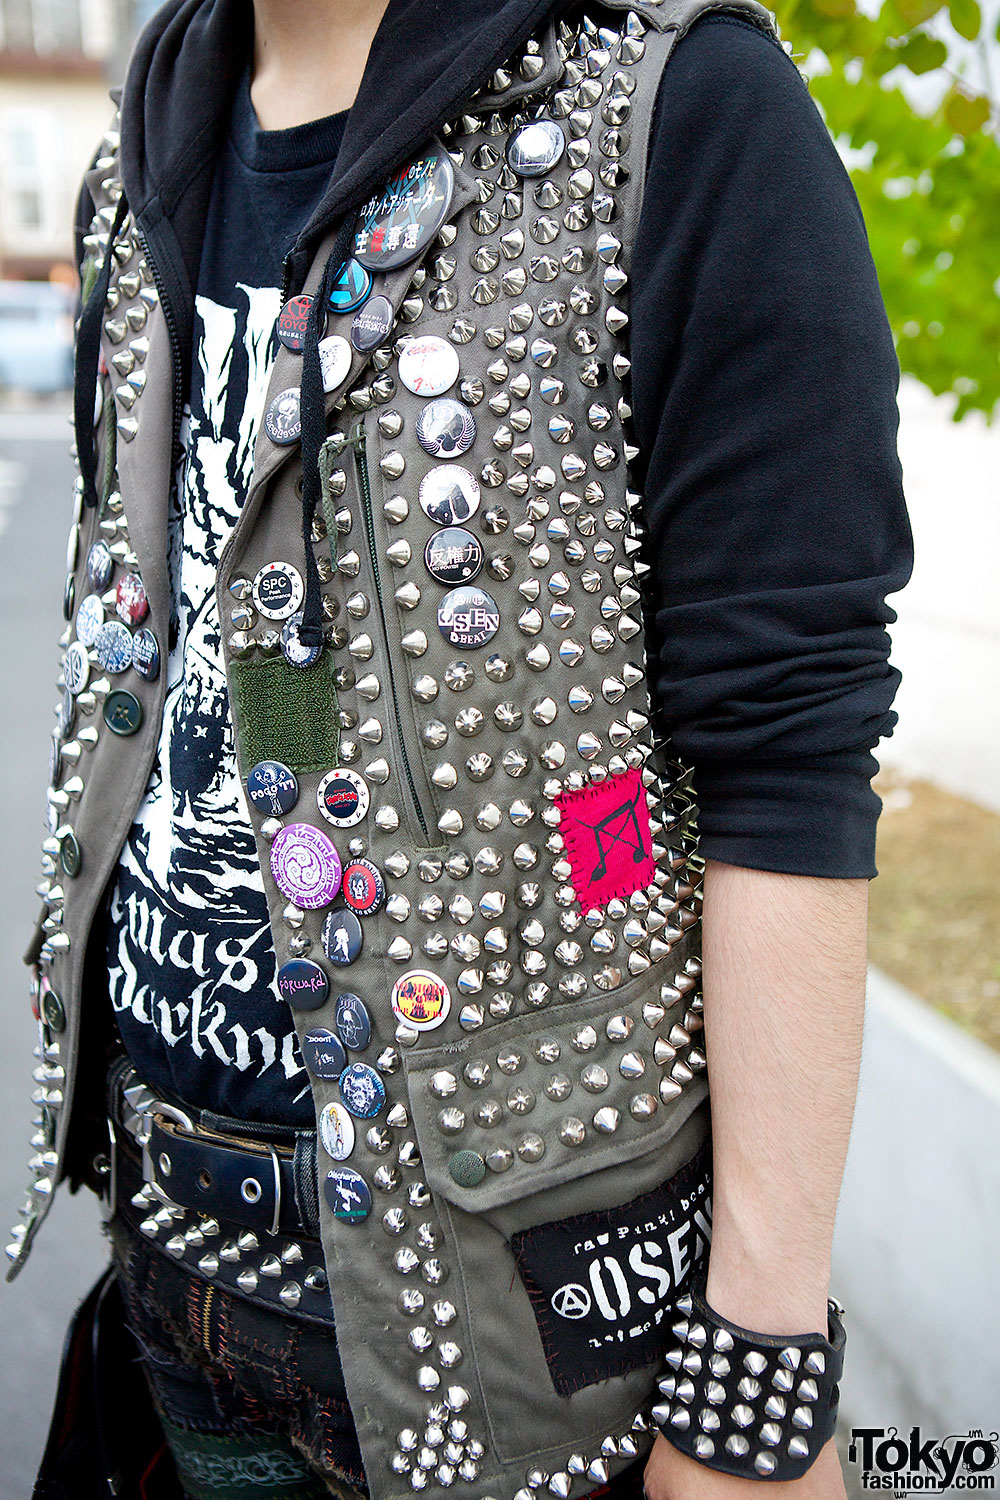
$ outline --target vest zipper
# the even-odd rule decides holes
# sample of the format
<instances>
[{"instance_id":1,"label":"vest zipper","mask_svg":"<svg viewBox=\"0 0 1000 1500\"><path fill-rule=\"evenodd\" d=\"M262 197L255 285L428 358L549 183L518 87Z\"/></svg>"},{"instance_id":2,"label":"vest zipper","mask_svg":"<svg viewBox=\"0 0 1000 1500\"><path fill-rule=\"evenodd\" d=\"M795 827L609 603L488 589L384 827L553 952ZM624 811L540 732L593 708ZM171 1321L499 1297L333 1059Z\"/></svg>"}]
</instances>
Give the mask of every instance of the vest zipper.
<instances>
[{"instance_id":1,"label":"vest zipper","mask_svg":"<svg viewBox=\"0 0 1000 1500\"><path fill-rule=\"evenodd\" d=\"M387 626L376 544L366 446L366 433L363 421L359 421L348 435L348 442L353 447L364 516L365 531L383 637L386 644L386 661L396 734L396 746L405 775L414 811L425 840L429 838L427 822L419 798L415 781L406 750L406 743L392 663L391 648Z\"/></svg>"},{"instance_id":2,"label":"vest zipper","mask_svg":"<svg viewBox=\"0 0 1000 1500\"><path fill-rule=\"evenodd\" d=\"M137 238L157 292L171 348L172 386L171 471L171 487L176 481L176 470L181 455L180 432L184 396L182 378L182 360L180 340L175 317L162 280L145 235L136 222L135 229Z\"/></svg>"}]
</instances>

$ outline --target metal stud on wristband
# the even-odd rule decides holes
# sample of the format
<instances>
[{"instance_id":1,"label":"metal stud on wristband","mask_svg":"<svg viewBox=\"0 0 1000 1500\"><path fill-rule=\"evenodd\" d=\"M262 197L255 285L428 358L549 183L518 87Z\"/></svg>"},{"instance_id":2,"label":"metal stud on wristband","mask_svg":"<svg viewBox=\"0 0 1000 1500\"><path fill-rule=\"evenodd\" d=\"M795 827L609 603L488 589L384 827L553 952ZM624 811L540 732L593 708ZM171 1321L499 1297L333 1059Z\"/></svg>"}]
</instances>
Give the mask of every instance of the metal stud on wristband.
<instances>
[{"instance_id":1,"label":"metal stud on wristband","mask_svg":"<svg viewBox=\"0 0 1000 1500\"><path fill-rule=\"evenodd\" d=\"M833 1433L836 1422L846 1336L841 1320L844 1310L834 1298L828 1298L829 1339L817 1333L781 1337L753 1332L729 1321L704 1302L704 1273L674 1304L682 1317L671 1327L678 1343L664 1356L669 1370L658 1382L663 1401L652 1408L652 1418L674 1447L709 1467L737 1476L759 1479L793 1480L805 1473Z\"/></svg>"}]
</instances>

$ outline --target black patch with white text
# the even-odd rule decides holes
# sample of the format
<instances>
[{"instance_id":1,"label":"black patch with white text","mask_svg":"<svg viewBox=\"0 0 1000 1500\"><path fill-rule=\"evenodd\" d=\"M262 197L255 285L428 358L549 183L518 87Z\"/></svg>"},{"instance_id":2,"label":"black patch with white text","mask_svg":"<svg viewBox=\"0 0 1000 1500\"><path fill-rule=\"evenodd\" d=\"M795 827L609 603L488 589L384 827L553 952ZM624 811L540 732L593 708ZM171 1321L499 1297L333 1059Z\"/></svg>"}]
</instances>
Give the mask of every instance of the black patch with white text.
<instances>
[{"instance_id":1,"label":"black patch with white text","mask_svg":"<svg viewBox=\"0 0 1000 1500\"><path fill-rule=\"evenodd\" d=\"M707 1253L711 1232L711 1152L707 1142L672 1178L624 1205L543 1224L514 1234L508 1242L532 1304L552 1382L558 1394L567 1395L582 1387L655 1363L665 1351L670 1309L695 1267Z\"/></svg>"}]
</instances>

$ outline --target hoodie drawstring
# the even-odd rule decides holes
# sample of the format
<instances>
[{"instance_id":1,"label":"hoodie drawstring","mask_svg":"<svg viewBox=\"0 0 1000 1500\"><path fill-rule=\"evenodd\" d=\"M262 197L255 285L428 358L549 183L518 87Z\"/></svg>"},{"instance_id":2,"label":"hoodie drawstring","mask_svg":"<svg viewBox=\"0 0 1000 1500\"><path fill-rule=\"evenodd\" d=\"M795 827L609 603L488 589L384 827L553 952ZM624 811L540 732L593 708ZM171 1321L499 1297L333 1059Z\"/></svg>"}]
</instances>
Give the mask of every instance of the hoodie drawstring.
<instances>
[{"instance_id":1,"label":"hoodie drawstring","mask_svg":"<svg viewBox=\"0 0 1000 1500\"><path fill-rule=\"evenodd\" d=\"M114 258L114 245L128 211L127 199L122 191L108 239L102 267L81 313L78 327L74 373L74 424L79 468L83 486L83 501L90 508L97 504L96 476L97 458L94 436L94 409L97 387L100 350L101 323L109 290Z\"/></svg>"},{"instance_id":2,"label":"hoodie drawstring","mask_svg":"<svg viewBox=\"0 0 1000 1500\"><path fill-rule=\"evenodd\" d=\"M305 592L301 623L298 634L303 646L314 648L323 645L323 629L319 572L312 544L312 527L320 497L319 455L326 433L325 396L319 350L320 335L326 324L329 294L337 274L348 257L353 236L353 214L342 223L310 309L305 336L300 397L301 449L303 468L302 506L302 530L304 549Z\"/></svg>"}]
</instances>

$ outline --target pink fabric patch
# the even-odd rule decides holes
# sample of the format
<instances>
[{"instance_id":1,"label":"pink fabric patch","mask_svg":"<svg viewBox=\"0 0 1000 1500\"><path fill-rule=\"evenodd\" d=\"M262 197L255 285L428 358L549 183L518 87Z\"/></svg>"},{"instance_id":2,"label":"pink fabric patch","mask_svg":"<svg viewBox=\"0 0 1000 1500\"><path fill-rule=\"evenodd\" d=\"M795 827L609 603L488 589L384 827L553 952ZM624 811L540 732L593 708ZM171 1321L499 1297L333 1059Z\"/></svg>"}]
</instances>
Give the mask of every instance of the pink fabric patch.
<instances>
[{"instance_id":1,"label":"pink fabric patch","mask_svg":"<svg viewBox=\"0 0 1000 1500\"><path fill-rule=\"evenodd\" d=\"M650 883L655 872L648 810L640 772L635 768L580 791L567 791L554 800L562 815L560 826L572 872L571 882L583 909L605 905L613 898L625 898Z\"/></svg>"}]
</instances>

